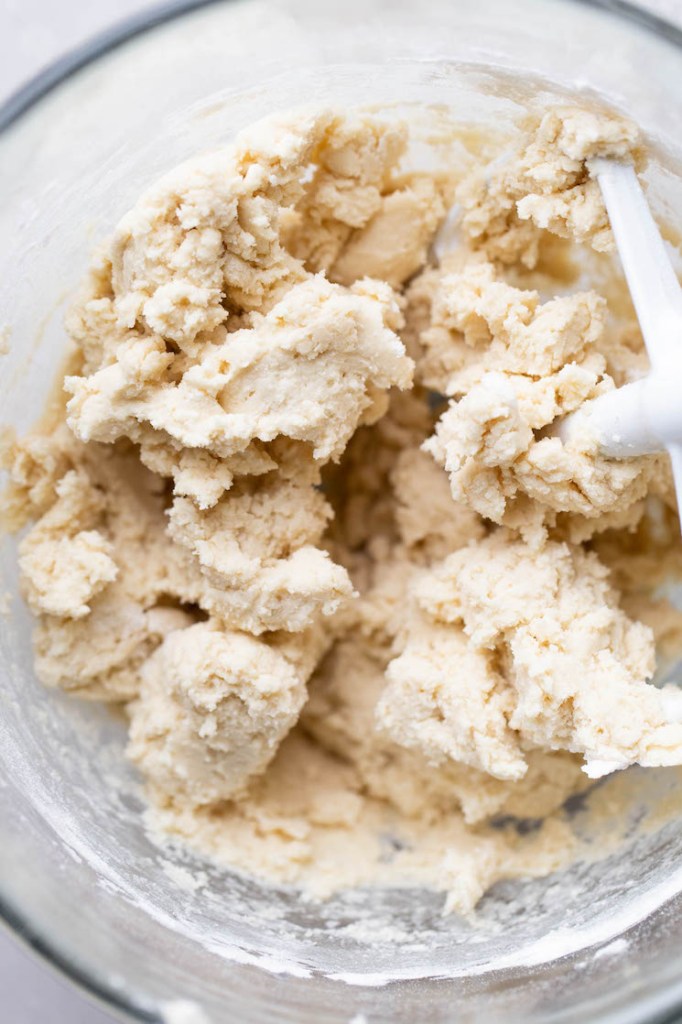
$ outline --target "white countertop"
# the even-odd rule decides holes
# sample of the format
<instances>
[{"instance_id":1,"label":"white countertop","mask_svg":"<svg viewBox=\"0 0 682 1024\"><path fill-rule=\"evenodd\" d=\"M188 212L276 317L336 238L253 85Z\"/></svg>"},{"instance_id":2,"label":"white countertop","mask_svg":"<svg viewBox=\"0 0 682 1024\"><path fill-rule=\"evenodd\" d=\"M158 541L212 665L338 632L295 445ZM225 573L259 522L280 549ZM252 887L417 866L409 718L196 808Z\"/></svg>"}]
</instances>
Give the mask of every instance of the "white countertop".
<instances>
[{"instance_id":1,"label":"white countertop","mask_svg":"<svg viewBox=\"0 0 682 1024\"><path fill-rule=\"evenodd\" d=\"M103 29L129 16L157 6L156 0L25 0L0 0L0 101L59 56ZM59 975L18 945L12 937L0 929L0 981L1 1019L9 1024L112 1024L114 1018L97 1007ZM641 5L682 24L682 0L640 0Z\"/></svg>"}]
</instances>

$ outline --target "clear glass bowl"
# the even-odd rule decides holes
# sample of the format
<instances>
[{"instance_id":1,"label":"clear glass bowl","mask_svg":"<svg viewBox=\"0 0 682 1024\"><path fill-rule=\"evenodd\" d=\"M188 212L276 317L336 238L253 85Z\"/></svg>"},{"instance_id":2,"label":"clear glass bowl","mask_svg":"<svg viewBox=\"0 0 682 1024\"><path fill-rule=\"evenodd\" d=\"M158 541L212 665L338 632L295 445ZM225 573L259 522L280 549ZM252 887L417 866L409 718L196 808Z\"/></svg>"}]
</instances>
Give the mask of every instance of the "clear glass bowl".
<instances>
[{"instance_id":1,"label":"clear glass bowl","mask_svg":"<svg viewBox=\"0 0 682 1024\"><path fill-rule=\"evenodd\" d=\"M476 924L440 915L441 897L416 891L349 893L320 906L209 866L185 850L159 849L144 832L137 780L122 757L124 727L107 710L43 690L32 671L29 615L18 597L15 542L6 538L2 545L0 595L12 594L8 614L0 614L0 895L3 917L14 930L127 1019L250 1022L446 1021L660 1021L682 1006L682 822L669 815L647 829L635 828L618 853L544 879L498 885L484 900ZM226 0L167 8L67 59L9 103L0 115L0 320L11 325L10 351L0 361L1 420L24 432L38 417L64 353L63 307L86 265L89 252L152 178L189 155L227 140L243 125L273 110L308 102L445 104L462 120L498 124L517 114L529 96L550 102L555 89L598 93L631 113L647 131L657 156L648 173L650 199L668 223L681 228L682 184L676 169L682 150L682 32L621 2L591 4L561 0L346 0L343 4L302 0ZM639 807L675 806L679 771L630 772ZM397 923L412 940L394 946L385 938L387 927ZM182 1000L194 1003L206 1016L182 1016ZM192 887L191 871L205 870L200 888ZM360 920L368 942L347 926Z\"/></svg>"}]
</instances>

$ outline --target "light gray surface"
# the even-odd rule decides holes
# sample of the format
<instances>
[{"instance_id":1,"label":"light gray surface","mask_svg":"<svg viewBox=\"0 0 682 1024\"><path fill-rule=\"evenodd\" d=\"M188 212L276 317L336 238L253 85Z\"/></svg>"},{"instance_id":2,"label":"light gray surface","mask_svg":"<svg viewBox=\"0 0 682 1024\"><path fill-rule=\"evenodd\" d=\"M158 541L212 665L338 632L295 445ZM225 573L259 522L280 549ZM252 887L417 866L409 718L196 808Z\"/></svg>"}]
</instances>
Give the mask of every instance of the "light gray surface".
<instances>
[{"instance_id":1,"label":"light gray surface","mask_svg":"<svg viewBox=\"0 0 682 1024\"><path fill-rule=\"evenodd\" d=\"M150 0L58 0L0 0L0 101L57 57L108 26L130 15L158 6ZM114 1018L96 1007L75 988L14 941L6 932L0 929L0 979L1 1019L9 1024L112 1024ZM641 0L641 4L682 23L682 0Z\"/></svg>"},{"instance_id":2,"label":"light gray surface","mask_svg":"<svg viewBox=\"0 0 682 1024\"><path fill-rule=\"evenodd\" d=\"M56 3L52 0L0 0L0 100L65 52L87 40L105 28L132 15L158 6L160 0L60 0Z\"/></svg>"},{"instance_id":3,"label":"light gray surface","mask_svg":"<svg viewBox=\"0 0 682 1024\"><path fill-rule=\"evenodd\" d=\"M23 948L3 930L0 934L0 997L2 1001L2 1020L10 1024L113 1024L114 1018L97 1007L69 982L55 971L45 966L34 954Z\"/></svg>"}]
</instances>

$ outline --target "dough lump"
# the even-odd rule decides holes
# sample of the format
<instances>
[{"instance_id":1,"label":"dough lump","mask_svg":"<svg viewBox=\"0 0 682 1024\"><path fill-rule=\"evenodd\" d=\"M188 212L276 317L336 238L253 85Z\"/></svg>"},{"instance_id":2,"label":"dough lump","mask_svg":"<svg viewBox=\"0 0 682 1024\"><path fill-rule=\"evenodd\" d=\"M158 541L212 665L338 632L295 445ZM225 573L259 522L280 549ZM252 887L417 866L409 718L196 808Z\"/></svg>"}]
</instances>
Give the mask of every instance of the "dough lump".
<instances>
[{"instance_id":1,"label":"dough lump","mask_svg":"<svg viewBox=\"0 0 682 1024\"><path fill-rule=\"evenodd\" d=\"M387 667L389 684L380 701L379 720L398 743L423 749L435 764L444 757L471 765L500 778L521 778L526 772L525 749L564 750L583 754L586 774L594 778L633 764L660 765L679 763L682 725L670 720L671 703L681 706L677 687L658 689L646 684L656 667L652 630L626 618L607 580L608 572L594 554L549 540L538 552L500 531L455 553L418 582L416 601L420 612L409 625L404 652Z\"/></svg>"},{"instance_id":2,"label":"dough lump","mask_svg":"<svg viewBox=\"0 0 682 1024\"><path fill-rule=\"evenodd\" d=\"M214 628L212 624L200 623L170 633L143 668L140 696L130 707L130 739L128 754L146 776L160 803L170 798L196 807L227 799L242 791L250 778L266 769L281 741L295 723L305 700L306 667L301 658L287 659L287 650L242 633ZM298 643L304 645L312 640L301 633Z\"/></svg>"},{"instance_id":3,"label":"dough lump","mask_svg":"<svg viewBox=\"0 0 682 1024\"><path fill-rule=\"evenodd\" d=\"M595 292L578 292L541 303L538 292L514 288L498 278L492 263L473 261L449 273L447 266L433 284L430 326L422 333L426 382L453 398L426 447L450 474L453 497L498 524L518 525L518 504L527 520L529 498L538 514L554 519L557 513L577 514L591 520L591 531L600 529L599 519L618 509L621 514L645 495L657 462L651 459L608 460L579 439L567 444L546 432L556 420L615 386L599 343L604 331L605 303Z\"/></svg>"},{"instance_id":4,"label":"dough lump","mask_svg":"<svg viewBox=\"0 0 682 1024\"><path fill-rule=\"evenodd\" d=\"M492 167L485 167L465 179L458 188L457 197L463 209L461 225L474 247L482 249L492 258L505 263L521 262L532 269L538 260L542 229L578 242L588 242L598 251L612 249L613 239L597 181L589 176L587 160L601 156L627 160L639 156L638 128L630 121L614 115L572 107L559 107L539 117L531 115L526 134L521 143Z\"/></svg>"},{"instance_id":5,"label":"dough lump","mask_svg":"<svg viewBox=\"0 0 682 1024\"><path fill-rule=\"evenodd\" d=\"M336 258L382 211L393 194L390 176L406 145L405 130L364 114L348 118L325 112L299 118L274 120L241 134L233 146L192 160L154 185L124 218L93 269L81 299L69 315L69 328L83 355L82 372L66 378L68 423L80 440L110 442L125 436L140 445L141 457L152 469L174 477L177 491L207 508L241 474L258 474L276 465L267 446L281 436L307 443L320 463L339 455L359 422L369 422L383 411L379 392L393 385L408 387L412 368L396 332L402 320L395 293L386 282L367 278L363 267L342 286L307 268L303 257L331 245ZM425 244L408 231L404 244L418 255ZM317 258L313 266L326 271L334 262ZM401 233L396 228L392 243L400 245Z\"/></svg>"}]
</instances>

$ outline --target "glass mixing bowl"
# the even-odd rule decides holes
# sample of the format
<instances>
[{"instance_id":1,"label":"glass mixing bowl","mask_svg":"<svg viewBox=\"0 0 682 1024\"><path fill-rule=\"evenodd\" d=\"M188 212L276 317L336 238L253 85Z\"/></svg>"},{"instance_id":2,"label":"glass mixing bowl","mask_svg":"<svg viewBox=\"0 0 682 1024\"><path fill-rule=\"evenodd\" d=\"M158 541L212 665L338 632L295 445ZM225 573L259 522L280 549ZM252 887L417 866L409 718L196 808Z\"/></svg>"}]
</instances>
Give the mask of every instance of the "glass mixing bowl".
<instances>
[{"instance_id":1,"label":"glass mixing bowl","mask_svg":"<svg viewBox=\"0 0 682 1024\"><path fill-rule=\"evenodd\" d=\"M0 898L3 917L16 932L127 1019L179 1022L432 1022L660 1021L682 1006L682 820L676 812L679 771L631 771L633 828L617 852L544 879L498 884L484 900L474 923L441 914L442 897L417 891L348 893L320 906L208 865L188 850L157 847L144 832L137 779L122 757L124 726L105 709L44 690L33 676L29 616L17 593L16 542L5 538L1 553L0 664ZM498 124L517 115L529 96L550 104L554 90L600 94L633 115L648 133L656 157L647 173L650 201L672 229L681 227L682 185L675 168L682 153L682 32L622 2L584 3L561 0L357 0L323 4L312 0L226 0L176 6L108 37L53 69L8 104L0 117L0 319L12 329L0 366L1 419L22 433L37 419L64 354L63 307L86 265L89 251L155 176L194 152L223 142L244 125L273 110L310 102L443 104L464 122ZM668 810L646 828L636 827L639 810L656 806ZM393 945L385 936L396 923L409 940Z\"/></svg>"}]
</instances>

